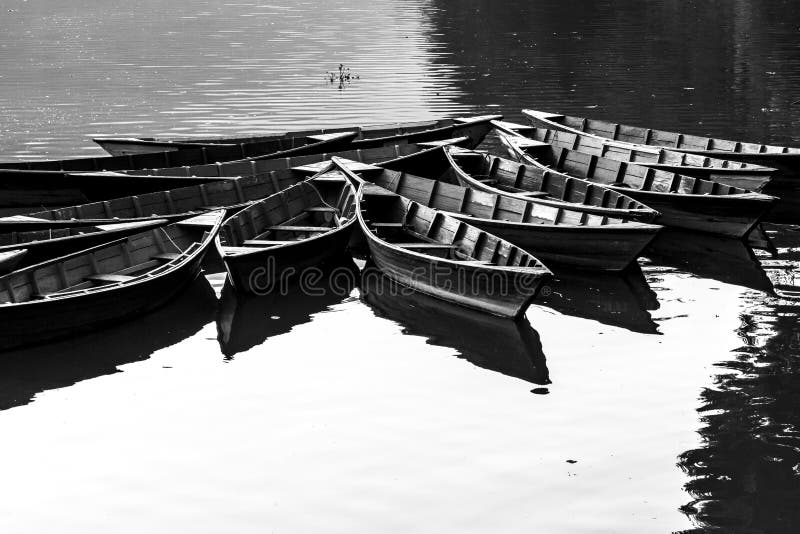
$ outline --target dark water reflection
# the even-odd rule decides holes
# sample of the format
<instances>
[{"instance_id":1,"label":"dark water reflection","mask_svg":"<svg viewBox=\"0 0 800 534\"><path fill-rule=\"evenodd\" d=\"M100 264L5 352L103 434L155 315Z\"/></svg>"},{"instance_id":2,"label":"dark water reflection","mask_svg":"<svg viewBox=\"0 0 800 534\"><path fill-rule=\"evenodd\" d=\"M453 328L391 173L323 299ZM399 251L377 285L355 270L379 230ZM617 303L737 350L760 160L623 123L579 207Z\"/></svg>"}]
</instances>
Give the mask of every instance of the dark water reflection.
<instances>
[{"instance_id":1,"label":"dark water reflection","mask_svg":"<svg viewBox=\"0 0 800 534\"><path fill-rule=\"evenodd\" d=\"M455 348L462 358L477 366L536 384L545 385L550 383L549 373L539 335L526 318L515 321L491 316L453 305L407 289L392 281L369 263L361 274L359 287L362 300L379 316L396 322L402 326L405 334L423 336L429 344Z\"/></svg>"},{"instance_id":2,"label":"dark water reflection","mask_svg":"<svg viewBox=\"0 0 800 534\"><path fill-rule=\"evenodd\" d=\"M131 321L90 334L50 344L7 352L0 355L0 411L30 403L38 393L48 390L70 386L78 382L121 371L119 366L148 359L154 352L171 346L195 334L214 317L217 301L214 291L206 279L201 277L196 280L174 300L158 310Z\"/></svg>"},{"instance_id":3,"label":"dark water reflection","mask_svg":"<svg viewBox=\"0 0 800 534\"><path fill-rule=\"evenodd\" d=\"M800 12L792 0L783 0L755 3L745 0L688 2L665 0L643 2L625 1L493 2L489 0L434 1L429 16L438 33L431 39L450 53L446 61L461 66L464 90L459 100L474 108L496 103L510 118L517 118L516 110L525 107L549 110L673 130L780 143L800 142L800 89L800 52L796 46Z\"/></svg>"}]
</instances>

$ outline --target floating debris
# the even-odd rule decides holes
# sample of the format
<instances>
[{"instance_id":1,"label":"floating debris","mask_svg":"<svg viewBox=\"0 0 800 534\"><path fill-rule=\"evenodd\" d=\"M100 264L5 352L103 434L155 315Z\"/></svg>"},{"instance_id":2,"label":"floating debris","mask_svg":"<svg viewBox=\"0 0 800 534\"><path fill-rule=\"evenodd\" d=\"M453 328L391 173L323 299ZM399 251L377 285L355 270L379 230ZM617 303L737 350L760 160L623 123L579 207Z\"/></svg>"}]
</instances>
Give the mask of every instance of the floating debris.
<instances>
[{"instance_id":1,"label":"floating debris","mask_svg":"<svg viewBox=\"0 0 800 534\"><path fill-rule=\"evenodd\" d=\"M360 79L360 75L355 73L351 73L350 68L345 66L344 64L340 64L338 68L338 72L334 71L330 71L326 72L326 79L332 86L338 82L338 89L343 90L353 80Z\"/></svg>"}]
</instances>

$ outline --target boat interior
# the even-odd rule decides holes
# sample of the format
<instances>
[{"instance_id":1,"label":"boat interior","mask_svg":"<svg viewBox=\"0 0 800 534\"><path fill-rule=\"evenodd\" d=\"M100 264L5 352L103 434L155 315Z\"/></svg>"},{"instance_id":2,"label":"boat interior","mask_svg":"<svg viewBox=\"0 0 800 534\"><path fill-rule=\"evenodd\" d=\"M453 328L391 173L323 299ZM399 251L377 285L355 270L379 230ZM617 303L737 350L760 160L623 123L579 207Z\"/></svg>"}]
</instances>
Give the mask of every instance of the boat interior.
<instances>
[{"instance_id":1,"label":"boat interior","mask_svg":"<svg viewBox=\"0 0 800 534\"><path fill-rule=\"evenodd\" d=\"M394 246L431 256L450 259L454 261L487 266L531 267L539 264L538 260L517 247L441 212L402 197L398 194L373 184L364 184L362 192L362 214L369 231L378 238Z\"/></svg>"},{"instance_id":2,"label":"boat interior","mask_svg":"<svg viewBox=\"0 0 800 534\"><path fill-rule=\"evenodd\" d=\"M354 192L350 182L337 172L330 172L298 184L247 207L232 217L221 227L220 242L225 253L239 253L285 245L326 233L343 225L354 217L355 203Z\"/></svg>"},{"instance_id":3,"label":"boat interior","mask_svg":"<svg viewBox=\"0 0 800 534\"><path fill-rule=\"evenodd\" d=\"M644 205L622 194L594 184L568 176L564 176L535 166L519 163L503 158L484 154L452 151L451 156L456 165L475 180L490 187L531 198L540 198L553 199L571 203L616 209L648 209Z\"/></svg>"},{"instance_id":4,"label":"boat interior","mask_svg":"<svg viewBox=\"0 0 800 534\"><path fill-rule=\"evenodd\" d=\"M93 288L130 283L165 272L182 262L202 245L201 236L210 229L208 220L191 219L150 230L51 261L18 270L0 278L0 305L55 298L90 292ZM211 217L221 218L221 211Z\"/></svg>"}]
</instances>

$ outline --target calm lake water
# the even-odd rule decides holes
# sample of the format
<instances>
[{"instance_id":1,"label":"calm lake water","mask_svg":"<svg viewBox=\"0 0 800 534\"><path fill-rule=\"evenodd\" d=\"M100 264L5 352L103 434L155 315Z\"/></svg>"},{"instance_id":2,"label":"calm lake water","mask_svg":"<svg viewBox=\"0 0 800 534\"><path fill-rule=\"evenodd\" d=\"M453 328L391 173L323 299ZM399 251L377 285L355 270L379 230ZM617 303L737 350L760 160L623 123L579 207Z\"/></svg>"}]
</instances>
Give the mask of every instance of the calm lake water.
<instances>
[{"instance_id":1,"label":"calm lake water","mask_svg":"<svg viewBox=\"0 0 800 534\"><path fill-rule=\"evenodd\" d=\"M136 321L71 340L0 357L0 532L549 532L798 532L800 523L800 302L784 296L797 286L800 234L796 227L772 227L779 255L751 251L739 243L667 234L638 270L625 276L566 276L552 284L520 325L489 319L420 297L386 298L352 265L352 289L320 297L235 298L214 266L172 304ZM498 112L515 121L527 107L731 138L800 144L800 12L793 1L541 1L343 0L300 2L4 0L0 5L0 155L4 160L100 155L90 137L115 134L230 134ZM341 88L325 77L341 63L360 76Z\"/></svg>"}]
</instances>

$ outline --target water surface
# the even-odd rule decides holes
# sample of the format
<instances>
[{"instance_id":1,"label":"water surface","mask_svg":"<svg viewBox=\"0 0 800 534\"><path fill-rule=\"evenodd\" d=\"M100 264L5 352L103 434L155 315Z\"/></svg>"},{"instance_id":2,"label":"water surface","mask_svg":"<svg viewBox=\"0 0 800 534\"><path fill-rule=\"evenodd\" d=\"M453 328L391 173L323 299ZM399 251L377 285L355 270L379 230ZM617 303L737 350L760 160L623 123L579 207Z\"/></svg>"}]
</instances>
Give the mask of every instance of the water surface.
<instances>
[{"instance_id":1,"label":"water surface","mask_svg":"<svg viewBox=\"0 0 800 534\"><path fill-rule=\"evenodd\" d=\"M724 532L795 532L800 526L800 448L797 411L800 344L795 274L800 246L796 228L774 228L779 255L773 258L734 242L667 235L640 268L623 276L565 276L552 284L520 325L497 322L420 297L388 298L363 281L357 267L346 291L314 298L299 293L259 300L234 297L215 268L170 305L142 319L84 337L4 355L0 362L0 531L5 532L268 532L675 532L719 528ZM9 0L0 5L0 156L5 160L102 154L89 140L94 135L213 135L432 118L490 111L520 121L519 108L529 107L746 140L800 143L797 111L800 13L791 2L643 2L373 0L226 2L83 0L61 3ZM360 76L341 87L324 76L341 63Z\"/></svg>"}]
</instances>

